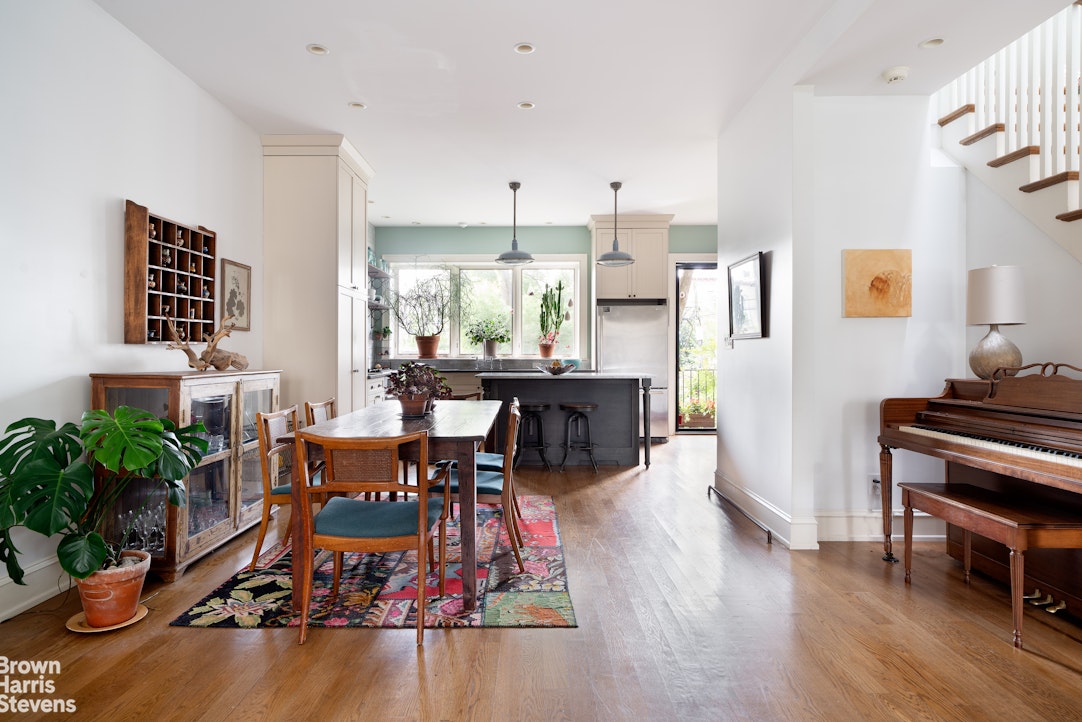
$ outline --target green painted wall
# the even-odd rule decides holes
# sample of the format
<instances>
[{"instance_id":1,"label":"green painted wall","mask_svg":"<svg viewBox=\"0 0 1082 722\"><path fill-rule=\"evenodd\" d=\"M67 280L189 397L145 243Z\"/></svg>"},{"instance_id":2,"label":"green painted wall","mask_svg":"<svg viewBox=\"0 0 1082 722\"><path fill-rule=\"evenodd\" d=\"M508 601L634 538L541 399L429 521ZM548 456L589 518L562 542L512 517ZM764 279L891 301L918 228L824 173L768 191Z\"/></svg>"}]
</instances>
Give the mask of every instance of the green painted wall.
<instances>
[{"instance_id":1,"label":"green painted wall","mask_svg":"<svg viewBox=\"0 0 1082 722\"><path fill-rule=\"evenodd\" d=\"M511 246L511 229L507 227L418 227L376 226L372 229L373 246L377 255L398 254L490 254L494 257ZM561 254L580 253L590 254L590 232L586 226L519 227L517 234L520 248L529 252ZM717 226L670 226L670 253L717 253Z\"/></svg>"}]
</instances>

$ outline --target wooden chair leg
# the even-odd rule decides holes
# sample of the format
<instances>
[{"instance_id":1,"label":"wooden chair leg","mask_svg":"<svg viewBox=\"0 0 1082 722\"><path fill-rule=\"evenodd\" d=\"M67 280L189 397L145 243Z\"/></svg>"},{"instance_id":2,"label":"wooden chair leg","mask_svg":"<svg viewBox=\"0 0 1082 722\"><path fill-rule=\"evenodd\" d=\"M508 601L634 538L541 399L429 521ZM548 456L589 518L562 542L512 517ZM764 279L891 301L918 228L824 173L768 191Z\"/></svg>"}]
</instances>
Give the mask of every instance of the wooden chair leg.
<instances>
[{"instance_id":1,"label":"wooden chair leg","mask_svg":"<svg viewBox=\"0 0 1082 722\"><path fill-rule=\"evenodd\" d=\"M309 611L313 582L315 571L314 566L305 577L302 583L299 633L299 644L304 644L307 635Z\"/></svg>"},{"instance_id":2,"label":"wooden chair leg","mask_svg":"<svg viewBox=\"0 0 1082 722\"><path fill-rule=\"evenodd\" d=\"M422 566L419 561L426 555L426 544L422 539L417 550L419 563L418 568L417 591L417 645L422 647L423 639L425 610L426 594L426 575L421 573Z\"/></svg>"},{"instance_id":3,"label":"wooden chair leg","mask_svg":"<svg viewBox=\"0 0 1082 722\"><path fill-rule=\"evenodd\" d=\"M447 531L446 520L440 524L440 543L439 566L439 591L440 597L445 596L446 592L445 586L447 546Z\"/></svg>"},{"instance_id":4,"label":"wooden chair leg","mask_svg":"<svg viewBox=\"0 0 1082 722\"><path fill-rule=\"evenodd\" d=\"M261 551L270 519L270 509L271 505L265 502L263 508L263 512L258 537L249 571L254 571Z\"/></svg>"},{"instance_id":5,"label":"wooden chair leg","mask_svg":"<svg viewBox=\"0 0 1082 722\"><path fill-rule=\"evenodd\" d=\"M333 579L332 596L337 596L339 591L340 579L342 573L344 552L336 551L333 556L334 561L333 572Z\"/></svg>"}]
</instances>

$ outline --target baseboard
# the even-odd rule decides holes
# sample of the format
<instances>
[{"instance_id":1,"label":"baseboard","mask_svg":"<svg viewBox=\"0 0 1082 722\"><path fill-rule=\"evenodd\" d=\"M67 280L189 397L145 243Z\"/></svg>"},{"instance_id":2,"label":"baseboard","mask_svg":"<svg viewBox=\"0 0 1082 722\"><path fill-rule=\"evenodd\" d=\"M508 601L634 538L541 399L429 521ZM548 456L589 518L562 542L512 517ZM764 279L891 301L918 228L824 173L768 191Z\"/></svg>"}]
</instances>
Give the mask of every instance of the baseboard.
<instances>
[{"instance_id":1,"label":"baseboard","mask_svg":"<svg viewBox=\"0 0 1082 722\"><path fill-rule=\"evenodd\" d=\"M872 541L880 543L883 539L883 525L881 512L855 511L816 512L818 523L819 541L828 542L840 541L845 542ZM945 524L940 520L921 512L914 512L913 541L943 541L945 537ZM892 540L901 543L904 531L902 514L900 510L895 513L892 523Z\"/></svg>"},{"instance_id":2,"label":"baseboard","mask_svg":"<svg viewBox=\"0 0 1082 722\"><path fill-rule=\"evenodd\" d=\"M808 517L794 517L764 499L745 489L735 485L720 473L714 472L714 488L732 504L753 519L770 530L773 540L795 550L814 550L818 548L817 535L817 519Z\"/></svg>"},{"instance_id":3,"label":"baseboard","mask_svg":"<svg viewBox=\"0 0 1082 722\"><path fill-rule=\"evenodd\" d=\"M53 557L34 564L25 570L24 580L25 585L16 585L8 576L0 580L0 623L64 592L72 586L70 577L62 570L57 559Z\"/></svg>"}]
</instances>

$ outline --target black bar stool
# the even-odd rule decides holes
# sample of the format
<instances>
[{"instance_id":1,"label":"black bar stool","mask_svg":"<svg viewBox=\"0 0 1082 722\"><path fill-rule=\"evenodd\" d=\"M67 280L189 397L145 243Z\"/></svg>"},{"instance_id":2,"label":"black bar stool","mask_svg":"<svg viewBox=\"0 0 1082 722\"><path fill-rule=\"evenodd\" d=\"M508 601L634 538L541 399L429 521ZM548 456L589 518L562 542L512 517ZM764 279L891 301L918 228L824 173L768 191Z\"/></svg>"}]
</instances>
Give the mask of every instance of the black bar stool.
<instances>
[{"instance_id":1,"label":"black bar stool","mask_svg":"<svg viewBox=\"0 0 1082 722\"><path fill-rule=\"evenodd\" d=\"M522 416L519 431L519 443L518 452L513 464L513 469L518 467L526 450L536 450L548 471L552 470L546 455L546 450L549 446L545 443L542 413L550 409L550 404L543 402L520 402L519 406Z\"/></svg>"},{"instance_id":2,"label":"black bar stool","mask_svg":"<svg viewBox=\"0 0 1082 722\"><path fill-rule=\"evenodd\" d=\"M592 439L589 418L587 414L597 409L599 404L588 402L561 402L559 405L560 409L570 412L566 421L565 443L563 444L564 454L561 463L561 471L563 471L569 450L585 450L588 454L595 473L599 470L593 451L594 446ZM585 424L585 434L582 428ZM573 439L573 428L575 438Z\"/></svg>"}]
</instances>

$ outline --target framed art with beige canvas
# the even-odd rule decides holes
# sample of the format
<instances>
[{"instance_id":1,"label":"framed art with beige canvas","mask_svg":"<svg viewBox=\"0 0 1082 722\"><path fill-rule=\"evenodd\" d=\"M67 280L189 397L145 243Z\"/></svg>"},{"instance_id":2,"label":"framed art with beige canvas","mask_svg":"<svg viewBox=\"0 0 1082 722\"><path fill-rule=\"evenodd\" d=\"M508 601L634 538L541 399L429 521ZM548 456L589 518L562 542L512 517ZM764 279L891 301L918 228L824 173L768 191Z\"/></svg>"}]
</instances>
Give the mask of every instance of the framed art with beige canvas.
<instances>
[{"instance_id":1,"label":"framed art with beige canvas","mask_svg":"<svg viewBox=\"0 0 1082 722\"><path fill-rule=\"evenodd\" d=\"M847 249L843 251L844 299L844 317L911 317L912 258L910 249Z\"/></svg>"},{"instance_id":2,"label":"framed art with beige canvas","mask_svg":"<svg viewBox=\"0 0 1082 722\"><path fill-rule=\"evenodd\" d=\"M222 258L222 309L225 314L233 316L234 330L241 331L251 331L251 268L252 267Z\"/></svg>"}]
</instances>

